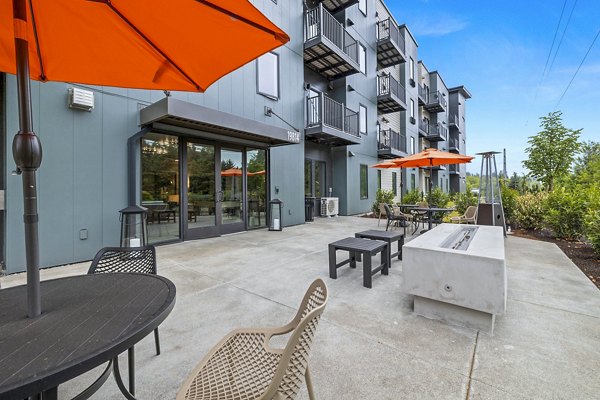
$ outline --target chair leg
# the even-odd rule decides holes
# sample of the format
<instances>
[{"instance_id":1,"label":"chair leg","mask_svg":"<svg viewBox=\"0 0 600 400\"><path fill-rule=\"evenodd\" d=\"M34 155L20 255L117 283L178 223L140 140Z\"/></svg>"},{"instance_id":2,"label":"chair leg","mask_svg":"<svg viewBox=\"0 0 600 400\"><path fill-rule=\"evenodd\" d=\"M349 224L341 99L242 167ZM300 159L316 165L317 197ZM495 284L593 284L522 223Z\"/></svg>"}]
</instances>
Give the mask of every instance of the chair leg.
<instances>
[{"instance_id":1,"label":"chair leg","mask_svg":"<svg viewBox=\"0 0 600 400\"><path fill-rule=\"evenodd\" d=\"M160 347L159 332L157 327L154 331L155 345L156 351L156 355L160 355L161 352Z\"/></svg>"},{"instance_id":2,"label":"chair leg","mask_svg":"<svg viewBox=\"0 0 600 400\"><path fill-rule=\"evenodd\" d=\"M314 394L313 385L312 387L312 382L309 370L309 366L307 365L305 372L305 380L308 392L309 398L309 400L315 400L316 398Z\"/></svg>"}]
</instances>

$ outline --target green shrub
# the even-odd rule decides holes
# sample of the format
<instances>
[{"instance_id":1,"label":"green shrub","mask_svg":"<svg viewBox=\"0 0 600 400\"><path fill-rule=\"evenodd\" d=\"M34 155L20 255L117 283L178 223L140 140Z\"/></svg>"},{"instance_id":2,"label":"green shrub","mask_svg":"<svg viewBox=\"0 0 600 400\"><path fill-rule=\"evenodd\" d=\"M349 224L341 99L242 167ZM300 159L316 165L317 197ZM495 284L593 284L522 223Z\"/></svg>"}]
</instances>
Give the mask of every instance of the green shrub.
<instances>
[{"instance_id":1,"label":"green shrub","mask_svg":"<svg viewBox=\"0 0 600 400\"><path fill-rule=\"evenodd\" d=\"M513 224L514 213L515 211L517 199L519 192L506 186L502 186L501 189L502 200L505 220L508 226L509 225Z\"/></svg>"},{"instance_id":2,"label":"green shrub","mask_svg":"<svg viewBox=\"0 0 600 400\"><path fill-rule=\"evenodd\" d=\"M405 194L402 199L404 204L415 204L420 201L422 200L422 195L419 191L415 189Z\"/></svg>"},{"instance_id":3,"label":"green shrub","mask_svg":"<svg viewBox=\"0 0 600 400\"><path fill-rule=\"evenodd\" d=\"M513 218L512 224L523 229L540 229L543 227L544 217L544 208L543 204L546 196L546 192L540 192L534 193L525 194L516 198L515 206L512 218Z\"/></svg>"},{"instance_id":4,"label":"green shrub","mask_svg":"<svg viewBox=\"0 0 600 400\"><path fill-rule=\"evenodd\" d=\"M464 193L458 192L454 194L453 199L456 207L457 215L463 215L468 207L477 205L477 198L472 192L468 191Z\"/></svg>"},{"instance_id":5,"label":"green shrub","mask_svg":"<svg viewBox=\"0 0 600 400\"><path fill-rule=\"evenodd\" d=\"M142 201L150 201L154 200L154 198L150 192L146 191L142 191Z\"/></svg>"},{"instance_id":6,"label":"green shrub","mask_svg":"<svg viewBox=\"0 0 600 400\"><path fill-rule=\"evenodd\" d=\"M592 246L596 254L600 257L600 210L590 210L586 216L585 221L586 222L585 229L586 237Z\"/></svg>"},{"instance_id":7,"label":"green shrub","mask_svg":"<svg viewBox=\"0 0 600 400\"><path fill-rule=\"evenodd\" d=\"M583 233L586 202L585 194L580 190L576 188L569 190L563 187L558 187L549 193L544 203L545 213L544 221L547 227L551 229L557 238L566 239L578 239Z\"/></svg>"},{"instance_id":8,"label":"green shrub","mask_svg":"<svg viewBox=\"0 0 600 400\"><path fill-rule=\"evenodd\" d=\"M375 200L372 206L372 210L375 214L379 215L379 204L382 203L391 204L393 201L395 196L392 190L387 190L377 189Z\"/></svg>"},{"instance_id":9,"label":"green shrub","mask_svg":"<svg viewBox=\"0 0 600 400\"><path fill-rule=\"evenodd\" d=\"M427 197L428 204L432 207L445 207L449 200L450 195L444 192L438 186L431 191Z\"/></svg>"}]
</instances>

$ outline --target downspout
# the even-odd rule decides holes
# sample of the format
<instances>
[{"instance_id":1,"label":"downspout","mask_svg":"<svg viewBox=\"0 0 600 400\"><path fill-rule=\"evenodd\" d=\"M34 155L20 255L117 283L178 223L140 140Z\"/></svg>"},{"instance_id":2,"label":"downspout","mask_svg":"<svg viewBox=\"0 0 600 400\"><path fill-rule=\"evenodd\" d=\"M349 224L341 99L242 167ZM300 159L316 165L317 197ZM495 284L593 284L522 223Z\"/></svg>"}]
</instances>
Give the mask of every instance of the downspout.
<instances>
[{"instance_id":1,"label":"downspout","mask_svg":"<svg viewBox=\"0 0 600 400\"><path fill-rule=\"evenodd\" d=\"M137 192L136 179L141 173L140 169L138 168L137 157L140 151L141 145L141 138L151 130L150 127L145 127L135 134L128 138L127 143L127 165L128 163L127 172L128 175L127 180L127 197L129 206L136 205L136 196Z\"/></svg>"}]
</instances>

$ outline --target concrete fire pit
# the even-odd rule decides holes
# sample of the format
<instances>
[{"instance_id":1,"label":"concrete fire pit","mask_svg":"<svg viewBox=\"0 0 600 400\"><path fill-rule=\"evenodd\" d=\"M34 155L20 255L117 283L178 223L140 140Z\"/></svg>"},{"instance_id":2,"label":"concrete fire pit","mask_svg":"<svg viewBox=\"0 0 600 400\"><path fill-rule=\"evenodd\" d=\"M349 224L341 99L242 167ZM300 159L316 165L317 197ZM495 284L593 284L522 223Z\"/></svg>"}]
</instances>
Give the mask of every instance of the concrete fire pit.
<instances>
[{"instance_id":1,"label":"concrete fire pit","mask_svg":"<svg viewBox=\"0 0 600 400\"><path fill-rule=\"evenodd\" d=\"M481 330L493 334L495 316L504 313L506 309L507 285L503 231L501 227L447 224L442 224L406 244L403 249L403 290L414 295L414 312L419 315Z\"/></svg>"}]
</instances>

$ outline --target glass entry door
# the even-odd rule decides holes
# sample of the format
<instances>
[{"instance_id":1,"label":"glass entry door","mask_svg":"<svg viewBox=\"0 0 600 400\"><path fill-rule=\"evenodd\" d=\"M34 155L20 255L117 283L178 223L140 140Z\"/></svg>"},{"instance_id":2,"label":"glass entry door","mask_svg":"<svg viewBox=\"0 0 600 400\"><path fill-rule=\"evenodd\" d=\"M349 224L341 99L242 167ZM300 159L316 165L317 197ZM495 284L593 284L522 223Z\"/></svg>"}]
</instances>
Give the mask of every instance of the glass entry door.
<instances>
[{"instance_id":1,"label":"glass entry door","mask_svg":"<svg viewBox=\"0 0 600 400\"><path fill-rule=\"evenodd\" d=\"M184 239L193 239L205 237L218 236L219 234L218 224L216 179L217 169L216 156L218 154L214 145L191 142L187 142L185 151L187 168L187 180L183 186L187 188L187 195L185 204L183 204L184 213L187 217Z\"/></svg>"},{"instance_id":2,"label":"glass entry door","mask_svg":"<svg viewBox=\"0 0 600 400\"><path fill-rule=\"evenodd\" d=\"M242 149L226 148L220 148L220 177L218 190L217 205L220 216L220 234L243 231L245 229L244 218L244 210L245 194L243 188L246 188L246 177L244 173L243 154Z\"/></svg>"}]
</instances>

